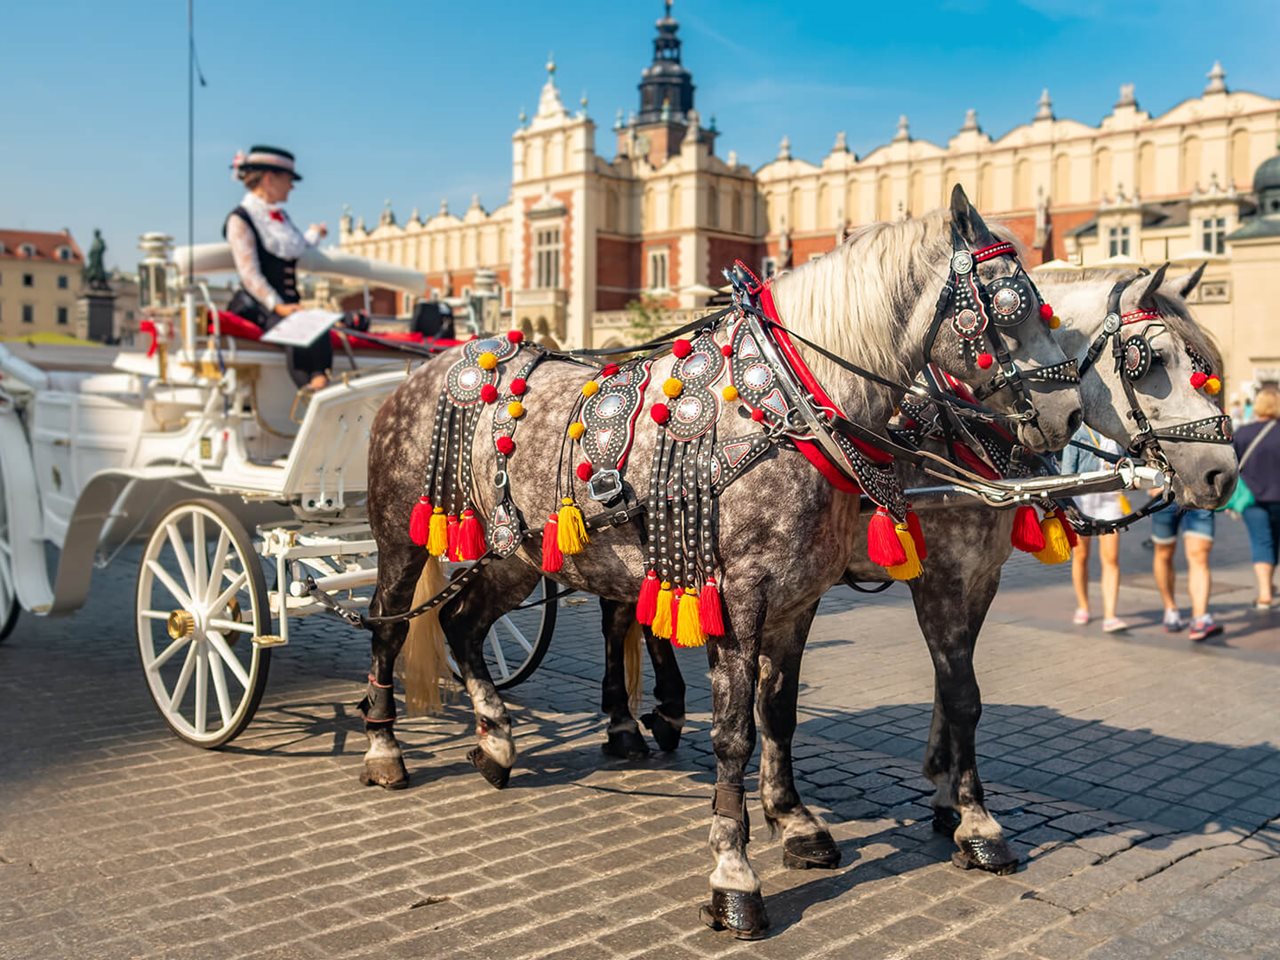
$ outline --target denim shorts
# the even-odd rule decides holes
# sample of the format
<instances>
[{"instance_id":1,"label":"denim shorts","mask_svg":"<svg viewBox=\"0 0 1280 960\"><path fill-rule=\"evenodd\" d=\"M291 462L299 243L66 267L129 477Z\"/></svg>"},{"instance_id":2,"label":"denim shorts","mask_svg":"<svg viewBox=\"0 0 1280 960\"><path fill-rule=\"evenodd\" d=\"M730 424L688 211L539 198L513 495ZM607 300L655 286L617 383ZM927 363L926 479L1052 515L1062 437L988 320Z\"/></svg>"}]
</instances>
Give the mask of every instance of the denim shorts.
<instances>
[{"instance_id":1,"label":"denim shorts","mask_svg":"<svg viewBox=\"0 0 1280 960\"><path fill-rule=\"evenodd\" d=\"M1243 511L1242 516L1249 535L1252 562L1276 565L1278 552L1280 554L1280 502L1259 502Z\"/></svg>"},{"instance_id":2,"label":"denim shorts","mask_svg":"<svg viewBox=\"0 0 1280 960\"><path fill-rule=\"evenodd\" d=\"M1193 535L1213 541L1215 532L1215 517L1212 511L1204 509L1184 509L1172 504L1152 515L1152 542L1159 544L1175 544L1180 528L1184 536Z\"/></svg>"}]
</instances>

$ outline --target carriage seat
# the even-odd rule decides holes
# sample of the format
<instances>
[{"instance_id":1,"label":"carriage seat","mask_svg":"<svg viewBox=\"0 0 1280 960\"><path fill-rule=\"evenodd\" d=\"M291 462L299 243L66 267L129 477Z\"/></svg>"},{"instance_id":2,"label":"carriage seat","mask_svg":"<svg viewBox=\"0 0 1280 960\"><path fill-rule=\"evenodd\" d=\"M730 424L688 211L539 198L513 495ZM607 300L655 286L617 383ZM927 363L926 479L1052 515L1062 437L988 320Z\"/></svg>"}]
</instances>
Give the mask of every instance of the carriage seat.
<instances>
[{"instance_id":1,"label":"carriage seat","mask_svg":"<svg viewBox=\"0 0 1280 960\"><path fill-rule=\"evenodd\" d=\"M49 390L61 393L136 396L141 392L142 379L137 375L129 373L96 374L66 371L46 371Z\"/></svg>"},{"instance_id":2,"label":"carriage seat","mask_svg":"<svg viewBox=\"0 0 1280 960\"><path fill-rule=\"evenodd\" d=\"M238 315L224 311L218 311L218 317L221 330L224 335L247 341L259 341L264 332L258 325ZM423 333L413 331L403 332L383 332L375 335L384 340L417 345L422 345L425 340ZM350 345L355 351L387 351L394 348L390 346L363 340L355 336L347 338ZM342 336L334 331L330 331L330 339L335 351L342 351ZM435 341L443 346L453 345L453 341ZM208 332L213 333L213 326L210 322Z\"/></svg>"}]
</instances>

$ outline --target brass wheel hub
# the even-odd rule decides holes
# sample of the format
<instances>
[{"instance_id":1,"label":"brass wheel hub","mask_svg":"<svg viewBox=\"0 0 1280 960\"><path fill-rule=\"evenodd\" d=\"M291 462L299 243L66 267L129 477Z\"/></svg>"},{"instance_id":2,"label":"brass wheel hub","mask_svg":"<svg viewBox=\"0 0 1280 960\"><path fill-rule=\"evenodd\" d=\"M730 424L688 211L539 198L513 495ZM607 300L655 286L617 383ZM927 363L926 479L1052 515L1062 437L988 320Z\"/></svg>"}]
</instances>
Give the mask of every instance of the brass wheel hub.
<instances>
[{"instance_id":1,"label":"brass wheel hub","mask_svg":"<svg viewBox=\"0 0 1280 960\"><path fill-rule=\"evenodd\" d=\"M169 615L166 622L166 629L171 639L176 640L192 636L194 632L196 623L194 615L185 610L174 610Z\"/></svg>"}]
</instances>

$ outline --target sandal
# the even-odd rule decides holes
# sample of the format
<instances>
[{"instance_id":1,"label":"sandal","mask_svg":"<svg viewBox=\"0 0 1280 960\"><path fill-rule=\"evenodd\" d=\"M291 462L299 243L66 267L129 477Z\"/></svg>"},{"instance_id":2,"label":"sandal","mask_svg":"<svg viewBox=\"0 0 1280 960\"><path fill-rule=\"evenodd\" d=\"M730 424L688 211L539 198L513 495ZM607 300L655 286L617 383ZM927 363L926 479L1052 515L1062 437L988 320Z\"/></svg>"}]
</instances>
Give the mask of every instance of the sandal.
<instances>
[{"instance_id":1,"label":"sandal","mask_svg":"<svg viewBox=\"0 0 1280 960\"><path fill-rule=\"evenodd\" d=\"M1076 625L1084 625L1090 622L1090 614L1088 610L1084 608L1077 608L1071 622Z\"/></svg>"},{"instance_id":2,"label":"sandal","mask_svg":"<svg viewBox=\"0 0 1280 960\"><path fill-rule=\"evenodd\" d=\"M1103 620L1102 629L1104 633L1115 633L1127 631L1129 627L1126 621L1118 617L1114 617Z\"/></svg>"},{"instance_id":3,"label":"sandal","mask_svg":"<svg viewBox=\"0 0 1280 960\"><path fill-rule=\"evenodd\" d=\"M1177 609L1167 609L1164 614L1163 619L1163 625L1167 633L1178 633L1187 627L1187 621L1183 619Z\"/></svg>"},{"instance_id":4,"label":"sandal","mask_svg":"<svg viewBox=\"0 0 1280 960\"><path fill-rule=\"evenodd\" d=\"M1224 630L1223 626L1215 622L1211 614L1207 614L1194 621L1188 635L1190 640L1194 642L1201 642L1211 637L1221 634Z\"/></svg>"},{"instance_id":5,"label":"sandal","mask_svg":"<svg viewBox=\"0 0 1280 960\"><path fill-rule=\"evenodd\" d=\"M1255 611L1268 611L1275 608L1275 600L1265 601L1260 599L1255 600L1254 607Z\"/></svg>"}]
</instances>

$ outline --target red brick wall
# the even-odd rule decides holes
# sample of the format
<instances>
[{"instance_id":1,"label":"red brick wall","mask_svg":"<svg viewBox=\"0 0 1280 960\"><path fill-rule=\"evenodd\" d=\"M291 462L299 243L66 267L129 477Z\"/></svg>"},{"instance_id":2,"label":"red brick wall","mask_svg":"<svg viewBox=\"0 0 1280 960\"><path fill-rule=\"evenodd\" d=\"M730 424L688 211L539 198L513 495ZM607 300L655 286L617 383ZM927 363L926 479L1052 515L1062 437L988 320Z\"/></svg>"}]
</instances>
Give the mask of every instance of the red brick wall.
<instances>
[{"instance_id":1,"label":"red brick wall","mask_svg":"<svg viewBox=\"0 0 1280 960\"><path fill-rule=\"evenodd\" d=\"M990 222L999 224L1012 232L1027 249L1026 266L1031 267L1051 259L1065 257L1065 236L1072 230L1096 216L1097 211L1093 209L1086 209L1049 214L1052 228L1050 248L1047 257L1042 249L1033 246L1035 235L1035 216L1031 215L1003 218L992 217Z\"/></svg>"},{"instance_id":2,"label":"red brick wall","mask_svg":"<svg viewBox=\"0 0 1280 960\"><path fill-rule=\"evenodd\" d=\"M719 288L724 285L725 281L721 271L731 266L736 259L740 259L755 272L759 272L764 246L748 239L716 236L709 236L708 241L708 275L702 281L713 287Z\"/></svg>"},{"instance_id":3,"label":"red brick wall","mask_svg":"<svg viewBox=\"0 0 1280 960\"><path fill-rule=\"evenodd\" d=\"M623 309L640 295L642 247L641 242L617 237L598 236L596 246L597 276L597 295L596 310L608 310ZM621 288L616 290L602 289L606 287Z\"/></svg>"}]
</instances>

